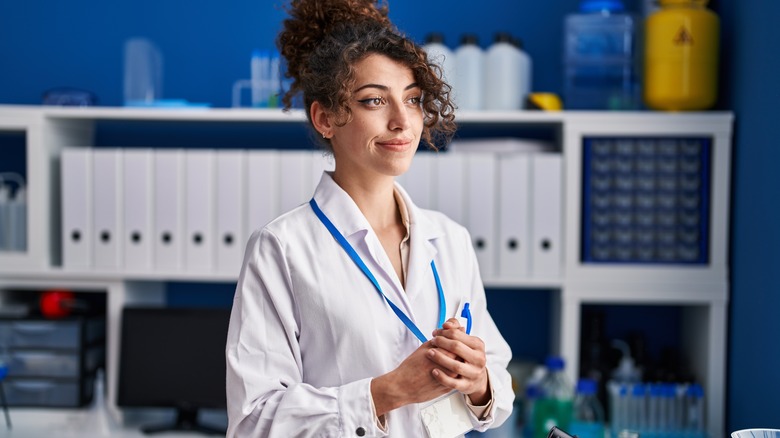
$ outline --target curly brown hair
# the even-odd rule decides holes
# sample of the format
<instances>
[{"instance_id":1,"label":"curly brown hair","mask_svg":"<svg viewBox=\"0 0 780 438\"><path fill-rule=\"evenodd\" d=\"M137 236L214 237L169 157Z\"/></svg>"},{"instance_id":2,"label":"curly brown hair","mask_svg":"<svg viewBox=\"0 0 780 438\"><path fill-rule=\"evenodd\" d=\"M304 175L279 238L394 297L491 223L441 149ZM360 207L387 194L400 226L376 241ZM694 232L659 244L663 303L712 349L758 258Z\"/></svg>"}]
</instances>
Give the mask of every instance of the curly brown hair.
<instances>
[{"instance_id":1,"label":"curly brown hair","mask_svg":"<svg viewBox=\"0 0 780 438\"><path fill-rule=\"evenodd\" d=\"M291 0L288 10L290 17L283 22L283 29L278 36L277 42L280 52L287 62L286 76L294 80L282 100L285 110L290 109L293 96L302 92L307 117L311 123L310 106L315 101L319 102L325 109L334 113L342 126L350 121L352 116L349 106L355 81L355 64L370 54L380 54L408 66L422 92L423 127L422 138L430 148L437 149L436 145L449 140L455 132L454 113L455 107L450 98L451 87L441 79L441 70L439 66L430 62L424 50L410 39L401 34L389 20L387 5L373 0Z\"/></svg>"}]
</instances>

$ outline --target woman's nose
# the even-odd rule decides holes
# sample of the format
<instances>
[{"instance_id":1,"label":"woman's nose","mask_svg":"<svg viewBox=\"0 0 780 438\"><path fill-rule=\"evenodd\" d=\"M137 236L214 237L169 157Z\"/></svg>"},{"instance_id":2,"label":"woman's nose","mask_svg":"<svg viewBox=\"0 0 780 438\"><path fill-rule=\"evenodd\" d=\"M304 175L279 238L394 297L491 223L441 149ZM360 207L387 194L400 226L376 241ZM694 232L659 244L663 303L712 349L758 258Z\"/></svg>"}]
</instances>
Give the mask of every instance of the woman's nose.
<instances>
[{"instance_id":1,"label":"woman's nose","mask_svg":"<svg viewBox=\"0 0 780 438\"><path fill-rule=\"evenodd\" d=\"M409 127L409 115L407 111L407 107L400 102L397 102L390 105L390 117L388 122L388 126L390 130L404 130Z\"/></svg>"}]
</instances>

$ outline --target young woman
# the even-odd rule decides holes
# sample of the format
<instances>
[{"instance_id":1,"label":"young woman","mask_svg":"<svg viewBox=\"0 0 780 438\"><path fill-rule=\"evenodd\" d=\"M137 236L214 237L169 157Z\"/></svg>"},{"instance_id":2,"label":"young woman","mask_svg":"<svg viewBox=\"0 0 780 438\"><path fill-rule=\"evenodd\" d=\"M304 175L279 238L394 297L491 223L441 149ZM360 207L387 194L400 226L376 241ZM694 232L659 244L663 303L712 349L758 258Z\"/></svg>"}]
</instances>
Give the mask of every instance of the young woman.
<instances>
[{"instance_id":1,"label":"young woman","mask_svg":"<svg viewBox=\"0 0 780 438\"><path fill-rule=\"evenodd\" d=\"M393 178L407 171L421 140L432 146L434 132L447 136L455 130L448 90L420 47L399 33L388 20L386 8L377 7L372 0L293 0L278 42L294 83L284 101L288 106L293 93L302 92L309 121L335 158L335 171L324 173L311 202L300 206L268 224L251 236L237 287L227 342L228 437L445 436L499 425L510 415L514 396L506 367L512 354L487 311L484 291L468 231L440 213L418 208Z\"/></svg>"}]
</instances>

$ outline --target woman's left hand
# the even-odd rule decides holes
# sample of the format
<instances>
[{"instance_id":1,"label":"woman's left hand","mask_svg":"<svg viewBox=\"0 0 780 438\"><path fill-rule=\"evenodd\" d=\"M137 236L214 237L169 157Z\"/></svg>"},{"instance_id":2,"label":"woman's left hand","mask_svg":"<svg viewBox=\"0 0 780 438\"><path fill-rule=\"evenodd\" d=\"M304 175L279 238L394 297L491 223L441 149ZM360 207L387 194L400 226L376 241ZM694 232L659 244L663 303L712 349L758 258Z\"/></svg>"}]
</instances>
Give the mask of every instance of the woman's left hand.
<instances>
[{"instance_id":1,"label":"woman's left hand","mask_svg":"<svg viewBox=\"0 0 780 438\"><path fill-rule=\"evenodd\" d=\"M442 368L451 371L454 377L448 375L436 369L432 370L434 378L444 385L469 396L471 403L478 406L487 404L490 399L486 364L487 362L484 343L480 338L466 334L465 330L455 318L451 318L444 323L441 329L434 330L431 342L434 347L428 353L428 357Z\"/></svg>"}]
</instances>

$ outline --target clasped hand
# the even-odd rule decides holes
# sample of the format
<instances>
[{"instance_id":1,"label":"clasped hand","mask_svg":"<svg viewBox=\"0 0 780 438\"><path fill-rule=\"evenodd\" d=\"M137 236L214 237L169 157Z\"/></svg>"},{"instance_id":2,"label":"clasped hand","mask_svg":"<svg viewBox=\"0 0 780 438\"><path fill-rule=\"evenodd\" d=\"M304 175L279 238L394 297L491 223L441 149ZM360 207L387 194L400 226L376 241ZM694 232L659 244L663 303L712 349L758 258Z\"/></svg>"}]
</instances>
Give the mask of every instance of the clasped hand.
<instances>
[{"instance_id":1,"label":"clasped hand","mask_svg":"<svg viewBox=\"0 0 780 438\"><path fill-rule=\"evenodd\" d=\"M389 373L372 380L371 389L377 415L381 416L390 411L406 404L427 402L455 390L467 395L474 405L486 405L490 398L486 367L487 362L484 342L477 337L468 335L457 319L453 318L446 321L441 328L433 331L433 339L424 343L410 355L394 370Z\"/></svg>"},{"instance_id":2,"label":"clasped hand","mask_svg":"<svg viewBox=\"0 0 780 438\"><path fill-rule=\"evenodd\" d=\"M466 334L465 330L459 323L457 319L453 318L446 321L441 329L434 330L433 338L430 342L432 348L427 351L426 356L441 368L432 368L431 373L435 380L445 387L456 390L469 396L473 404L478 405L486 404L490 397L487 378L485 344L480 338Z\"/></svg>"}]
</instances>

